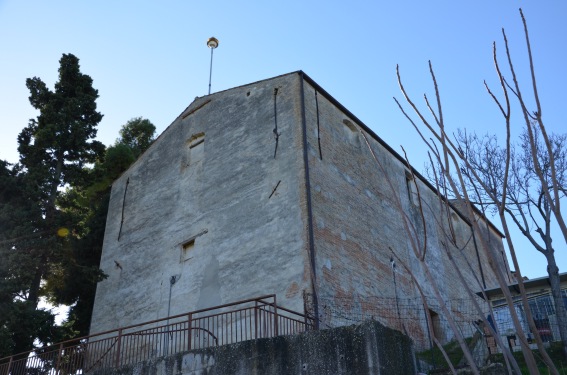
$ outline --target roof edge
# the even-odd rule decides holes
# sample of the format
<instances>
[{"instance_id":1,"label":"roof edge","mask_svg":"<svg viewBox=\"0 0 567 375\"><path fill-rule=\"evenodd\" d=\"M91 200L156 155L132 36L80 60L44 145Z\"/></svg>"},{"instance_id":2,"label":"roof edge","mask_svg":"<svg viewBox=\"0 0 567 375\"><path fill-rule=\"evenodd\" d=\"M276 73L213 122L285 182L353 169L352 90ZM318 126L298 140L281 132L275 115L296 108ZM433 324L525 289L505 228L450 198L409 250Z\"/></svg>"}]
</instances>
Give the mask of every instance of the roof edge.
<instances>
[{"instance_id":1,"label":"roof edge","mask_svg":"<svg viewBox=\"0 0 567 375\"><path fill-rule=\"evenodd\" d=\"M289 74L299 74L303 76L305 80L332 103L351 118L369 134L373 138L381 145L404 165L407 167L408 165L407 161L396 151L382 139L356 116L318 84L303 71L300 70ZM442 194L419 172L409 163L409 167L414 175L418 178L436 194L445 198L447 198ZM449 205L467 224L472 226L470 219L466 216L453 204L447 199ZM497 234L503 238L506 236L489 220L483 214L481 216ZM473 206L473 210L479 210Z\"/></svg>"},{"instance_id":2,"label":"roof edge","mask_svg":"<svg viewBox=\"0 0 567 375\"><path fill-rule=\"evenodd\" d=\"M529 279L523 280L523 283L526 288L534 288L546 286L550 286L549 276L545 276L533 279ZM500 287L494 287L496 288L485 289L481 292L475 293L483 299L485 294L489 298L499 295L502 291ZM519 294L518 283L517 282L507 285L510 292ZM559 274L560 283L567 282L567 272Z\"/></svg>"}]
</instances>

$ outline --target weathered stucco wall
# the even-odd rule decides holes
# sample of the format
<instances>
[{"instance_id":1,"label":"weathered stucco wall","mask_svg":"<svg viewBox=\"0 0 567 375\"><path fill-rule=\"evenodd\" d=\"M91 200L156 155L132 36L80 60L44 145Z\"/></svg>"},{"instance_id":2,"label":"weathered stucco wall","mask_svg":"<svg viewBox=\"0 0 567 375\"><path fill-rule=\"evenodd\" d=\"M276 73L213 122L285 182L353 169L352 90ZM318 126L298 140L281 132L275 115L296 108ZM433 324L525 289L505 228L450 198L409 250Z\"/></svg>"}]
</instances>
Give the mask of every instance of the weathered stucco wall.
<instances>
[{"instance_id":1,"label":"weathered stucco wall","mask_svg":"<svg viewBox=\"0 0 567 375\"><path fill-rule=\"evenodd\" d=\"M408 169L395 153L372 133L361 134L367 128L301 73L293 73L196 99L124 175L113 183L101 267L109 277L98 285L91 329L92 333L207 307L272 293L277 294L278 304L303 312L303 292L312 293L312 283L316 284L317 298L313 298L313 314L317 306L322 328L350 324L332 314L337 311L358 321L373 317L423 343L430 344L422 304L415 284L420 283L434 313L440 314L433 290L412 250L412 237L421 244L427 232L427 263L432 271L431 276L446 303L456 312L469 329L477 318L461 307L466 284L475 292L495 285L495 278L486 255L472 236L470 226L457 210L444 210L433 190L419 177L415 180L421 193L425 225L413 196L413 183ZM494 252L501 257L496 266L506 266L498 233L489 228L488 233ZM440 317L435 331L442 341L452 339ZM418 235L410 235L403 224L405 215ZM410 303L392 319L398 301ZM304 130L306 135L308 169L304 162ZM379 161L373 159L366 138ZM457 269L463 273L464 283L460 283ZM310 239L310 223L313 229L312 249ZM414 282L404 265L416 276Z\"/></svg>"},{"instance_id":2,"label":"weathered stucco wall","mask_svg":"<svg viewBox=\"0 0 567 375\"><path fill-rule=\"evenodd\" d=\"M98 285L91 329L92 333L164 317L171 315L273 293L277 294L279 304L303 312L303 292L310 284L306 267L307 247L302 200L303 157L298 150L301 145L299 86L298 76L293 74L244 86L196 99L133 165L113 184L106 229L101 268L109 277ZM279 136L276 156L274 130L276 122ZM173 276L176 283L169 284Z\"/></svg>"},{"instance_id":3,"label":"weathered stucco wall","mask_svg":"<svg viewBox=\"0 0 567 375\"><path fill-rule=\"evenodd\" d=\"M169 357L161 358L114 370L95 370L94 375L265 375L341 375L365 375L376 374L399 375L416 374L411 339L398 332L384 327L374 321L360 326L352 326L320 331L312 331L298 336L282 336L269 339L253 340L221 347L182 353Z\"/></svg>"},{"instance_id":4,"label":"weathered stucco wall","mask_svg":"<svg viewBox=\"0 0 567 375\"><path fill-rule=\"evenodd\" d=\"M474 293L495 285L496 281L487 256L478 245L479 235L473 240L471 227L459 212L443 206L432 188L417 176L412 181L412 174L403 161L378 139L366 131L364 126L313 85L305 84L306 121L309 149L309 164L314 223L317 286L322 326L335 326L344 322L343 316L359 319L375 316L387 325L409 333L411 337L429 346L429 341L422 303L414 282L404 266L409 267L422 288L434 313L441 314L433 288L413 251L412 240L416 240L420 249L426 241L426 263L431 271L431 277L443 299L469 329L472 321L479 318L465 289L467 284ZM495 231L490 231L491 249L496 254L498 265L504 264L501 239ZM436 330L440 340L445 341L453 337L445 322L440 322ZM419 202L413 181L417 182L422 201ZM401 313L395 314L396 303L404 305ZM465 282L460 282L457 271L461 271ZM408 230L404 225L404 216L408 218ZM423 209L425 228L420 211L420 205ZM375 161L370 149L377 155ZM376 124L378 129L386 124ZM397 263L394 269L392 259Z\"/></svg>"}]
</instances>

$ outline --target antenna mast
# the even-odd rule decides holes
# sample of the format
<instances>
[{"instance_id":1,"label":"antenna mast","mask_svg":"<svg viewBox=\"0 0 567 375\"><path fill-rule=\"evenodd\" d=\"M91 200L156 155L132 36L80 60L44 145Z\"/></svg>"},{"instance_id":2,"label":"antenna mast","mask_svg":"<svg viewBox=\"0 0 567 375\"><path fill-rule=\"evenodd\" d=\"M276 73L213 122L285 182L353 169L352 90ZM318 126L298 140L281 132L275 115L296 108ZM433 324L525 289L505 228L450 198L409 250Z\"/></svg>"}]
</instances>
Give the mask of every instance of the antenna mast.
<instances>
[{"instance_id":1,"label":"antenna mast","mask_svg":"<svg viewBox=\"0 0 567 375\"><path fill-rule=\"evenodd\" d=\"M217 48L219 43L218 39L214 37L210 37L207 41L207 46L211 49L210 68L209 85L209 89L208 93L210 96L211 90L211 84L212 72L213 54L213 50Z\"/></svg>"}]
</instances>

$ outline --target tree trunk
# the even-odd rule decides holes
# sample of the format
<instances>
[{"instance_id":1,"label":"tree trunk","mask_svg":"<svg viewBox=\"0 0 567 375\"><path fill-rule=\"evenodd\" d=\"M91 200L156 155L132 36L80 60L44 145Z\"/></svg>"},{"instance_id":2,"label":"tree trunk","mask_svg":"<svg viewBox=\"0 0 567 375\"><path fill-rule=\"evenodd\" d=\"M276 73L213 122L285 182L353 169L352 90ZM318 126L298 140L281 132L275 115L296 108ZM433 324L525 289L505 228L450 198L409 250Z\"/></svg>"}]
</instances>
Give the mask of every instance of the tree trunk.
<instances>
[{"instance_id":1,"label":"tree trunk","mask_svg":"<svg viewBox=\"0 0 567 375\"><path fill-rule=\"evenodd\" d=\"M46 255L44 253L40 258L29 288L28 296L27 300L29 304L33 306L34 309L36 309L39 301L39 292L41 284L41 281L44 275L45 271L45 266L47 259Z\"/></svg>"},{"instance_id":2,"label":"tree trunk","mask_svg":"<svg viewBox=\"0 0 567 375\"><path fill-rule=\"evenodd\" d=\"M18 317L20 330L15 333L13 337L14 344L13 351L14 354L26 352L32 350L34 347L34 342L35 338L32 332L25 328L34 324L26 320L31 319L37 309L39 301L39 293L41 285L41 281L45 272L45 266L47 258L45 254L40 257L29 287L28 295L25 304L24 311L21 311Z\"/></svg>"},{"instance_id":3,"label":"tree trunk","mask_svg":"<svg viewBox=\"0 0 567 375\"><path fill-rule=\"evenodd\" d=\"M567 310L565 307L561 294L561 290L559 272L559 268L557 267L553 249L545 253L548 264L547 268L551 287L551 292L556 314L557 323L562 344L564 357L567 359Z\"/></svg>"}]
</instances>

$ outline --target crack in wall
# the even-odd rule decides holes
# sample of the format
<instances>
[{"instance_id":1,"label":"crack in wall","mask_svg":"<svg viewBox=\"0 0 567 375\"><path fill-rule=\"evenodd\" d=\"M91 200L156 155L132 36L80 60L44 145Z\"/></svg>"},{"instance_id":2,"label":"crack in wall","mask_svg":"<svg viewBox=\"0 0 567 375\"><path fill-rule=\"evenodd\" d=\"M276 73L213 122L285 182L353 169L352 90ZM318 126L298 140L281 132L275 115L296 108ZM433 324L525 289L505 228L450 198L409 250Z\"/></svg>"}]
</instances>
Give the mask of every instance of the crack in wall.
<instances>
[{"instance_id":1,"label":"crack in wall","mask_svg":"<svg viewBox=\"0 0 567 375\"><path fill-rule=\"evenodd\" d=\"M274 94L273 92L274 102L274 122L275 126L273 130L275 141L274 160L276 157L278 147L279 137L282 134L278 132L277 113L277 102L278 88L274 88Z\"/></svg>"},{"instance_id":2,"label":"crack in wall","mask_svg":"<svg viewBox=\"0 0 567 375\"><path fill-rule=\"evenodd\" d=\"M123 197L122 207L121 214L121 219L118 237L117 241L120 241L121 233L124 221L124 214L125 200L128 187L129 183L129 176L127 179Z\"/></svg>"},{"instance_id":3,"label":"crack in wall","mask_svg":"<svg viewBox=\"0 0 567 375\"><path fill-rule=\"evenodd\" d=\"M277 189L281 182L281 180L279 180L275 187L273 189L268 199L270 199L275 193Z\"/></svg>"}]
</instances>

